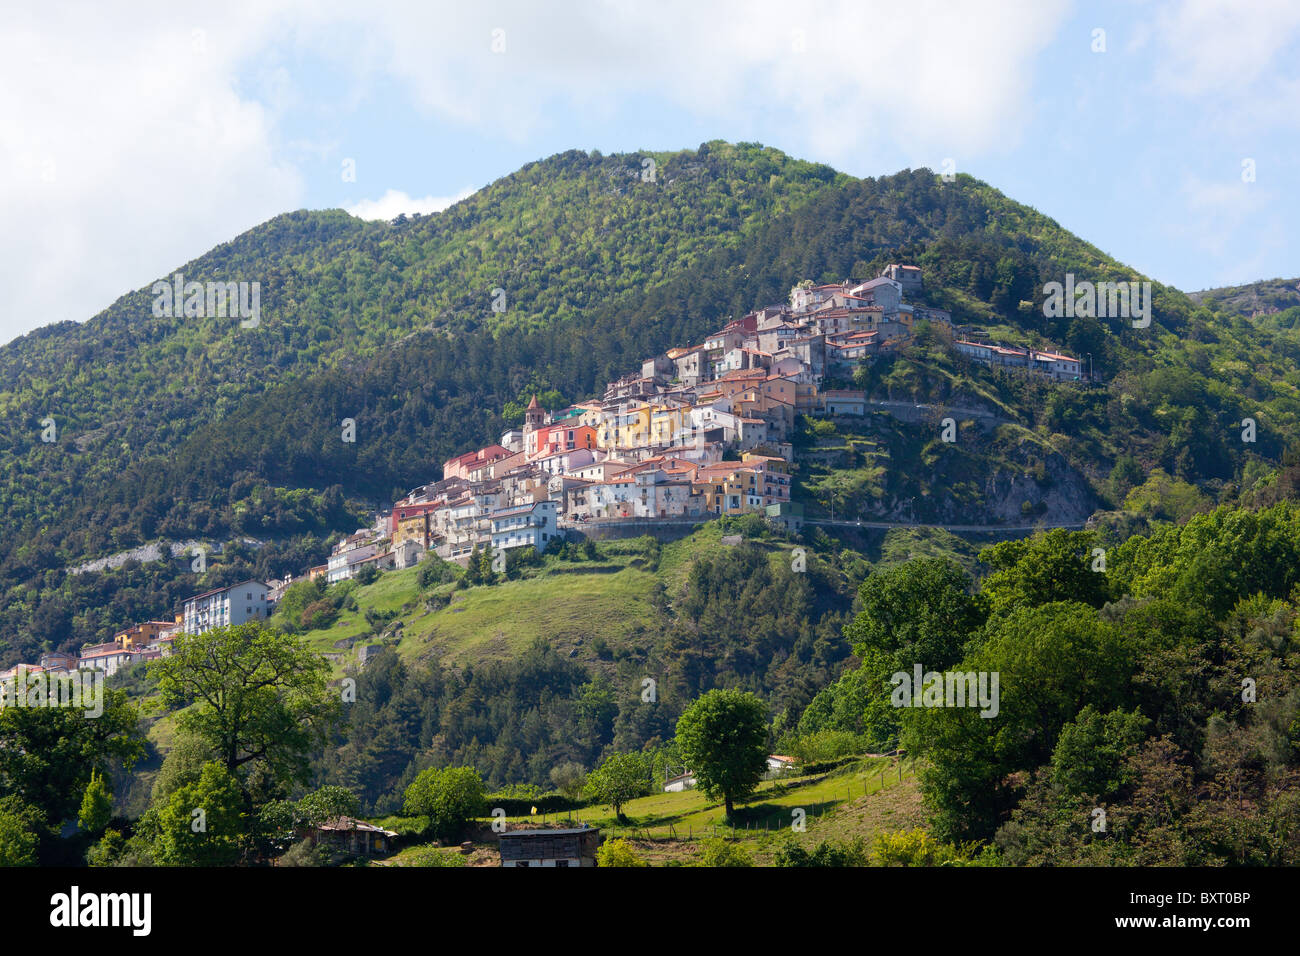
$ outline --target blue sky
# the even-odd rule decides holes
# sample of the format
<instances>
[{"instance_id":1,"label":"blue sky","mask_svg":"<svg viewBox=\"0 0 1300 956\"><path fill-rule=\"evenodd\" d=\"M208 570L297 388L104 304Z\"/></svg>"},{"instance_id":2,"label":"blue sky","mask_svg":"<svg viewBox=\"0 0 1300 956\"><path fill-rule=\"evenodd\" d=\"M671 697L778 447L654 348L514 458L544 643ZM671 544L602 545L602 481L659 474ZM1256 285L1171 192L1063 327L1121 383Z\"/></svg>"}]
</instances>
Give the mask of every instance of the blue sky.
<instances>
[{"instance_id":1,"label":"blue sky","mask_svg":"<svg viewBox=\"0 0 1300 956\"><path fill-rule=\"evenodd\" d=\"M1047 0L982 3L723 2L462 4L272 0L211 6L143 0L123 11L85 4L19 6L0 42L0 164L0 207L7 210L0 267L5 293L0 342L54 320L81 320L255 224L289 209L340 207L369 218L435 210L534 159L575 147L610 152L693 147L708 139L759 141L862 177L951 163L1041 211L1137 270L1186 290L1300 273L1296 250L1300 105L1300 4L1272 0L1082 3Z\"/></svg>"}]
</instances>

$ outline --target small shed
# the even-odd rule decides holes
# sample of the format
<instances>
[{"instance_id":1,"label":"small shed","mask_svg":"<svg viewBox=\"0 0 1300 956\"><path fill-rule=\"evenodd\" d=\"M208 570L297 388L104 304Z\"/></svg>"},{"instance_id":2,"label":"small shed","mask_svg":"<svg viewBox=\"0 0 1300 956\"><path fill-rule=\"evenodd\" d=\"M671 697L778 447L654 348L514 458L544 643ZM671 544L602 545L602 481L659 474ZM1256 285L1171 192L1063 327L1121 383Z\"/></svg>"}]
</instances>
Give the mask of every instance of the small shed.
<instances>
[{"instance_id":1,"label":"small shed","mask_svg":"<svg viewBox=\"0 0 1300 956\"><path fill-rule=\"evenodd\" d=\"M387 853L391 850L393 841L399 834L360 820L345 816L341 816L311 827L306 836L313 846L323 844L346 851L351 854L368 856Z\"/></svg>"},{"instance_id":2,"label":"small shed","mask_svg":"<svg viewBox=\"0 0 1300 956\"><path fill-rule=\"evenodd\" d=\"M601 842L600 829L584 825L578 828L509 830L500 834L499 844L502 867L594 867L596 863L596 851Z\"/></svg>"}]
</instances>

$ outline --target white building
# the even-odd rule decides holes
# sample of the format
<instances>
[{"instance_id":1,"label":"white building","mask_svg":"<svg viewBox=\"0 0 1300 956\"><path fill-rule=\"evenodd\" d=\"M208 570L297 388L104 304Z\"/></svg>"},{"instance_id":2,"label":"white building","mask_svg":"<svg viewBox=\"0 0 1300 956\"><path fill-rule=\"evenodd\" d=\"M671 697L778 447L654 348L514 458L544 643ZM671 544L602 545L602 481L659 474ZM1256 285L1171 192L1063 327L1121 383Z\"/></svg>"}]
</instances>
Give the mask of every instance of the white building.
<instances>
[{"instance_id":1,"label":"white building","mask_svg":"<svg viewBox=\"0 0 1300 956\"><path fill-rule=\"evenodd\" d=\"M190 634L201 634L216 627L235 626L254 620L266 618L268 588L264 582L250 580L224 588L215 589L187 599L183 605L183 630Z\"/></svg>"},{"instance_id":2,"label":"white building","mask_svg":"<svg viewBox=\"0 0 1300 956\"><path fill-rule=\"evenodd\" d=\"M357 566L370 559L374 558L378 550L378 546L374 543L331 555L327 565L327 581L331 584L351 578L355 573Z\"/></svg>"},{"instance_id":3,"label":"white building","mask_svg":"<svg viewBox=\"0 0 1300 956\"><path fill-rule=\"evenodd\" d=\"M145 652L141 649L125 649L112 642L102 645L98 645L84 649L79 660L79 668L103 671L106 676L111 676L119 671L145 659Z\"/></svg>"},{"instance_id":4,"label":"white building","mask_svg":"<svg viewBox=\"0 0 1300 956\"><path fill-rule=\"evenodd\" d=\"M664 792L681 792L690 789L694 789L697 785L697 781L693 773L685 773L670 778L664 783Z\"/></svg>"},{"instance_id":5,"label":"white building","mask_svg":"<svg viewBox=\"0 0 1300 956\"><path fill-rule=\"evenodd\" d=\"M543 500L531 504L495 512L491 515L492 546L495 551L505 551L530 546L535 548L539 553L545 550L558 535L557 516L557 501Z\"/></svg>"}]
</instances>

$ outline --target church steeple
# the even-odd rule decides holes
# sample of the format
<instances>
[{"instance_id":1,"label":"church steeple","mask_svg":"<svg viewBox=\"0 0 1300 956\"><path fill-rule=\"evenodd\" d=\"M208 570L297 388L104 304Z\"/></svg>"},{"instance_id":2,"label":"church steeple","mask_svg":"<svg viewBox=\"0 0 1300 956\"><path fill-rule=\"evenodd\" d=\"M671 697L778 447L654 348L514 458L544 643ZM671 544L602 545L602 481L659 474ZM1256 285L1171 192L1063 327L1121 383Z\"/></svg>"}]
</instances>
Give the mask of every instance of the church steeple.
<instances>
[{"instance_id":1,"label":"church steeple","mask_svg":"<svg viewBox=\"0 0 1300 956\"><path fill-rule=\"evenodd\" d=\"M525 431L531 431L543 426L545 418L545 412L540 404L536 395L534 395L526 410L525 419Z\"/></svg>"}]
</instances>

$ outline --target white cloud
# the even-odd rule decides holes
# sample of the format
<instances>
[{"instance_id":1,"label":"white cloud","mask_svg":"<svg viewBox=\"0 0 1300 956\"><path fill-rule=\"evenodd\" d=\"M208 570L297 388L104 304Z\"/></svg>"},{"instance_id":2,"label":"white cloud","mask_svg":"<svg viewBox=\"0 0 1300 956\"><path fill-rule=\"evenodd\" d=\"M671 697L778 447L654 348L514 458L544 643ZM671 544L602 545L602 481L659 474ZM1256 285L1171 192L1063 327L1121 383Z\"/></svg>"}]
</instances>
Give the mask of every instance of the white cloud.
<instances>
[{"instance_id":1,"label":"white cloud","mask_svg":"<svg viewBox=\"0 0 1300 956\"><path fill-rule=\"evenodd\" d=\"M163 0L113 7L88 1L8 10L0 44L0 195L6 227L0 241L0 341L53 320L88 318L127 290L143 286L251 226L305 202L305 168L339 133L286 132L284 116L326 111L347 115L378 91L387 110L417 109L501 140L555 139L574 112L597 118L619 114L637 97L654 97L710 128L751 129L797 153L869 168L902 151L933 167L950 155L963 170L968 159L1014 142L1026 122L1026 97L1036 56L1050 41L1066 12L1066 0L963 3L917 0L910 6L830 0L793 7L783 0L699 4L693 0L578 2L563 9L517 0L488 7L421 0L319 0L236 0L213 15ZM352 207L355 215L378 216L436 208L449 199L390 192ZM306 60L337 68L336 100L327 102L298 71ZM493 30L503 30L504 52L493 53ZM410 100L395 103L394 81Z\"/></svg>"},{"instance_id":2,"label":"white cloud","mask_svg":"<svg viewBox=\"0 0 1300 956\"><path fill-rule=\"evenodd\" d=\"M403 191L389 189L377 200L364 200L344 208L348 213L360 219L390 221L400 214L411 215L417 213L424 215L443 211L450 206L472 195L477 189L470 188L450 197L437 197L430 195L420 198L413 198Z\"/></svg>"},{"instance_id":3,"label":"white cloud","mask_svg":"<svg viewBox=\"0 0 1300 956\"><path fill-rule=\"evenodd\" d=\"M303 187L298 172L278 157L272 145L273 118L263 106L234 92L237 69L253 48L243 28L258 36L267 22L255 4L235 11L231 18L200 26L194 17L161 2L116 9L89 3L7 11L7 29L0 34L0 155L0 207L5 210L5 229L0 234L0 286L6 291L0 315L0 341L52 321L88 318L119 296L300 201Z\"/></svg>"},{"instance_id":4,"label":"white cloud","mask_svg":"<svg viewBox=\"0 0 1300 956\"><path fill-rule=\"evenodd\" d=\"M1165 88L1186 96L1244 93L1272 69L1275 59L1296 41L1300 26L1300 6L1292 0L1185 0L1162 6L1155 16L1156 33L1160 41L1160 62L1157 69L1157 80Z\"/></svg>"},{"instance_id":5,"label":"white cloud","mask_svg":"<svg viewBox=\"0 0 1300 956\"><path fill-rule=\"evenodd\" d=\"M663 97L702 119L778 119L821 152L844 158L880 148L884 129L890 142L908 149L974 154L1009 142L1022 127L1033 60L1051 40L1067 13L1066 0L1021 0L956 4L939 0L916 0L903 11L895 2L830 0L793 7L784 0L733 0L705 5L691 0L591 2L568 5L562 18L546 5L507 2L492 9L439 8L390 0L364 8L366 41L337 51L368 70L391 73L407 83L421 107L435 114L523 139L565 111L546 108L560 99L574 109L600 114L617 110L627 97L650 94ZM494 38L504 47L493 53Z\"/></svg>"}]
</instances>

